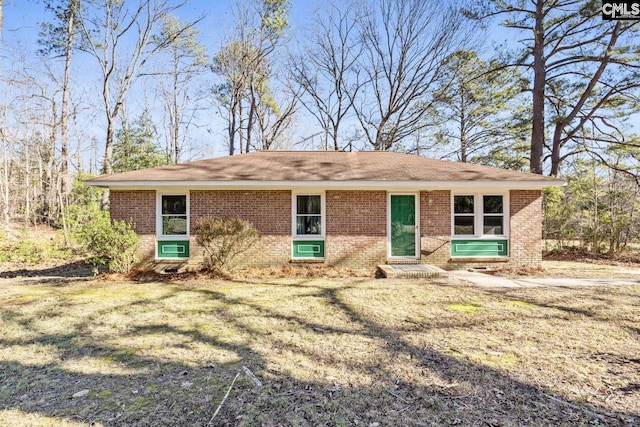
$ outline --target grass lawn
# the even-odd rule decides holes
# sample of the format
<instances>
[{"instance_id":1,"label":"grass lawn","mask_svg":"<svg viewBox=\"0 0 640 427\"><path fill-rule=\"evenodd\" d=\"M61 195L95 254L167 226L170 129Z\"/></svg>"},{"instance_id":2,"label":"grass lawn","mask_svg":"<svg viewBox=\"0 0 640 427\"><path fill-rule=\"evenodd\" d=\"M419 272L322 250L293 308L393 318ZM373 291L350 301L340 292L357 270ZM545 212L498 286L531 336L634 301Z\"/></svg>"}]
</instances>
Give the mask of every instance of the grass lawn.
<instances>
[{"instance_id":1,"label":"grass lawn","mask_svg":"<svg viewBox=\"0 0 640 427\"><path fill-rule=\"evenodd\" d=\"M70 279L0 278L0 425L59 426L92 425L251 426L280 426L567 425L640 425L640 287L483 289L442 280L308 279L282 279L243 281L219 281L203 279L162 283L141 283ZM263 384L258 387L242 367L251 371Z\"/></svg>"}]
</instances>

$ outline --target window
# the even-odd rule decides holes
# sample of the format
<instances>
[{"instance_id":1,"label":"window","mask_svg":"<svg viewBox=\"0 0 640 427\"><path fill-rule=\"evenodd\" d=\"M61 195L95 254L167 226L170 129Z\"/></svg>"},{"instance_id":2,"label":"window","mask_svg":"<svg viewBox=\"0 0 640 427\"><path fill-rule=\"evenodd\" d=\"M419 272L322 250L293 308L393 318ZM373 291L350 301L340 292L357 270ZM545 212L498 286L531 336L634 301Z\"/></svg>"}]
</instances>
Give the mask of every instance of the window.
<instances>
[{"instance_id":1,"label":"window","mask_svg":"<svg viewBox=\"0 0 640 427\"><path fill-rule=\"evenodd\" d=\"M296 195L296 235L302 236L309 235L322 235L322 201L320 195Z\"/></svg>"},{"instance_id":2,"label":"window","mask_svg":"<svg viewBox=\"0 0 640 427\"><path fill-rule=\"evenodd\" d=\"M467 194L465 195L453 195L453 236L468 236L472 237L491 236L505 236L507 233L505 215L506 196L502 195L494 195Z\"/></svg>"},{"instance_id":3,"label":"window","mask_svg":"<svg viewBox=\"0 0 640 427\"><path fill-rule=\"evenodd\" d=\"M161 235L166 236L184 236L188 234L187 197L186 195L161 195Z\"/></svg>"},{"instance_id":4,"label":"window","mask_svg":"<svg viewBox=\"0 0 640 427\"><path fill-rule=\"evenodd\" d=\"M454 235L475 235L474 195L456 195L454 198Z\"/></svg>"},{"instance_id":5,"label":"window","mask_svg":"<svg viewBox=\"0 0 640 427\"><path fill-rule=\"evenodd\" d=\"M483 235L504 235L504 229L503 196L499 195L483 195Z\"/></svg>"}]
</instances>

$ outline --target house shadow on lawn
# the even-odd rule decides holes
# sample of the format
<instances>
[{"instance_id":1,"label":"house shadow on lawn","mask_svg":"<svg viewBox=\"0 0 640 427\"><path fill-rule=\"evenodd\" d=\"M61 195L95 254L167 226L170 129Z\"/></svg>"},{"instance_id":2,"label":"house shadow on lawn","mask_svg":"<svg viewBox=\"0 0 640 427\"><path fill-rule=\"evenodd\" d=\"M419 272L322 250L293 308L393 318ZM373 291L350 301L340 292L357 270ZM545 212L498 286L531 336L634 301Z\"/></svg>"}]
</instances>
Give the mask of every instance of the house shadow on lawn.
<instances>
[{"instance_id":1,"label":"house shadow on lawn","mask_svg":"<svg viewBox=\"0 0 640 427\"><path fill-rule=\"evenodd\" d=\"M21 277L32 278L59 278L68 279L91 278L100 273L104 273L107 269L103 266L96 266L92 264L87 260L79 260L70 262L64 264L40 268L36 266L34 267L13 269L4 271L0 271L0 279L5 278L17 278Z\"/></svg>"},{"instance_id":2,"label":"house shadow on lawn","mask_svg":"<svg viewBox=\"0 0 640 427\"><path fill-rule=\"evenodd\" d=\"M378 281L348 281L299 280L282 283L234 283L223 281L207 283L70 285L42 294L1 299L0 375L0 416L15 424L48 425L70 421L108 425L270 426L365 425L639 425L640 415L565 398L545 388L455 353L455 348L430 340L431 335L447 336L447 330L470 331L484 321L489 330L509 317L505 314L492 319L476 319L470 316L413 317L414 309L441 302L417 301L423 295L417 282L398 282L393 290ZM243 372L245 366L263 380L260 388ZM407 311L394 310L390 303L406 300ZM230 395L213 417L228 390Z\"/></svg>"}]
</instances>

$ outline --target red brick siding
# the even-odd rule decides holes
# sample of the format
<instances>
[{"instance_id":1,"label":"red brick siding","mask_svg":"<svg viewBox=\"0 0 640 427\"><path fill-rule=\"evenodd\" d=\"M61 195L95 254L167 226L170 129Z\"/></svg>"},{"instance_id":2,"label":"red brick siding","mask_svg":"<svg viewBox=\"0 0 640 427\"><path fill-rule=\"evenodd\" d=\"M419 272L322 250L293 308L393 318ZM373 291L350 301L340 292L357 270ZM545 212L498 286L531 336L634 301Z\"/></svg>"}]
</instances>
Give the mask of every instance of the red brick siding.
<instances>
[{"instance_id":1,"label":"red brick siding","mask_svg":"<svg viewBox=\"0 0 640 427\"><path fill-rule=\"evenodd\" d=\"M141 241L141 246L138 255L141 262L147 262L155 259L156 253L156 239L155 235L146 234L144 235L140 235Z\"/></svg>"},{"instance_id":2,"label":"red brick siding","mask_svg":"<svg viewBox=\"0 0 640 427\"><path fill-rule=\"evenodd\" d=\"M237 217L252 223L263 235L291 235L291 191L190 191L190 225L192 229L198 220L205 217L221 217L230 216Z\"/></svg>"},{"instance_id":3,"label":"red brick siding","mask_svg":"<svg viewBox=\"0 0 640 427\"><path fill-rule=\"evenodd\" d=\"M156 222L156 192L152 190L130 191L112 191L110 193L110 215L113 220L122 220L126 221L133 220L135 227L135 231L139 234L155 234Z\"/></svg>"},{"instance_id":4,"label":"red brick siding","mask_svg":"<svg viewBox=\"0 0 640 427\"><path fill-rule=\"evenodd\" d=\"M451 224L451 193L447 190L437 190L439 191L421 192L420 196L421 262L446 267L450 258Z\"/></svg>"},{"instance_id":5,"label":"red brick siding","mask_svg":"<svg viewBox=\"0 0 640 427\"><path fill-rule=\"evenodd\" d=\"M510 194L510 260L509 264L515 266L540 266L542 259L542 195L540 190L512 190Z\"/></svg>"},{"instance_id":6,"label":"red brick siding","mask_svg":"<svg viewBox=\"0 0 640 427\"><path fill-rule=\"evenodd\" d=\"M376 264L386 262L387 208L387 193L383 191L326 191L326 227L325 254L326 264L365 268L372 267Z\"/></svg>"},{"instance_id":7,"label":"red brick siding","mask_svg":"<svg viewBox=\"0 0 640 427\"><path fill-rule=\"evenodd\" d=\"M450 252L451 230L451 191L433 191L420 193L421 262L435 264L445 268L454 269L474 266L517 265L539 266L541 262L541 217L542 213L541 192L537 190L517 191L510 192L510 260L506 263L478 262L451 262ZM378 263L385 263L387 256L387 191L326 191L326 235L325 244L326 264L368 268ZM208 216L237 216L254 224L262 234L260 243L243 255L239 261L245 265L263 266L289 263L291 259L291 237L292 219L290 191L208 191L198 190L190 192L190 220L192 229L198 219ZM156 191L111 191L111 215L113 219L134 221L136 230L142 237L141 259L153 260L155 253ZM191 258L188 263L195 268L200 259L201 251L192 235Z\"/></svg>"},{"instance_id":8,"label":"red brick siding","mask_svg":"<svg viewBox=\"0 0 640 427\"><path fill-rule=\"evenodd\" d=\"M362 236L379 236L386 237L387 231L387 193L383 191L326 191L326 219L327 235Z\"/></svg>"},{"instance_id":9,"label":"red brick siding","mask_svg":"<svg viewBox=\"0 0 640 427\"><path fill-rule=\"evenodd\" d=\"M207 217L237 217L252 223L261 233L260 242L246 252L240 255L237 260L239 264L250 266L263 266L285 264L289 262L291 257L291 229L292 225L291 202L291 191L203 191L190 191L190 225L192 230L199 219ZM199 262L198 256L202 254L202 250L196 245L194 235L191 239L192 264Z\"/></svg>"},{"instance_id":10,"label":"red brick siding","mask_svg":"<svg viewBox=\"0 0 640 427\"><path fill-rule=\"evenodd\" d=\"M451 232L451 193L447 190L439 190L441 191L420 192L420 206L421 230L423 236L450 236Z\"/></svg>"},{"instance_id":11,"label":"red brick siding","mask_svg":"<svg viewBox=\"0 0 640 427\"><path fill-rule=\"evenodd\" d=\"M139 257L141 261L147 261L155 258L155 241L156 219L156 192L152 190L118 191L110 190L110 215L112 220L133 221L135 230L141 239L141 247L139 253Z\"/></svg>"}]
</instances>

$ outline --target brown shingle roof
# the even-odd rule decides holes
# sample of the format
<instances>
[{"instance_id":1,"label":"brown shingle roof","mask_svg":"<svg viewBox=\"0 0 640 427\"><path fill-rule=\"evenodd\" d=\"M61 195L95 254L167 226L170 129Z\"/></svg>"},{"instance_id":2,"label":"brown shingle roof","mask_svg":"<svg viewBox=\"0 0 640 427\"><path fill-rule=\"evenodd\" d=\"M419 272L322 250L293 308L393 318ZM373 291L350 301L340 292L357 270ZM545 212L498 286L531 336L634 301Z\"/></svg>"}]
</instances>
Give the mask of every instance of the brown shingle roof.
<instances>
[{"instance_id":1,"label":"brown shingle roof","mask_svg":"<svg viewBox=\"0 0 640 427\"><path fill-rule=\"evenodd\" d=\"M415 155L376 151L350 152L322 151L261 151L245 154L216 158L97 177L86 182L95 185L124 185L128 183L174 183L261 182L355 182L497 182L504 181L520 183L538 183L546 185L562 185L564 181L554 178L533 174L471 164L432 159Z\"/></svg>"}]
</instances>

